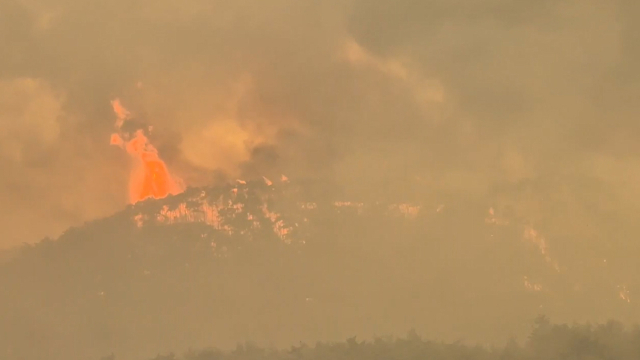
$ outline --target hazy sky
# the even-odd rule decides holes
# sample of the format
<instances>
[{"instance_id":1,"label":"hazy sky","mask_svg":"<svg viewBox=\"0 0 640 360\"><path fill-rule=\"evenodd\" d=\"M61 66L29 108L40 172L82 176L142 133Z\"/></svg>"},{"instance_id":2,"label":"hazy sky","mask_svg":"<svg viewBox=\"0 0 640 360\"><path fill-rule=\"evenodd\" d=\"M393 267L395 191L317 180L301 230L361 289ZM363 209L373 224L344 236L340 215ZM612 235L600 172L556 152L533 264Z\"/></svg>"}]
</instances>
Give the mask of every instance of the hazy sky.
<instances>
[{"instance_id":1,"label":"hazy sky","mask_svg":"<svg viewBox=\"0 0 640 360\"><path fill-rule=\"evenodd\" d=\"M108 144L115 119L109 102L117 97L143 123L154 126L151 138L172 171L193 186L236 177L276 176L283 173L291 178L318 177L334 180L354 196L375 196L390 184L407 184L424 198L444 193L487 201L487 206L512 206L521 218L544 226L561 248L563 235L588 241L614 231L615 242L633 242L640 233L633 225L640 209L639 107L640 3L636 0L334 0L312 1L286 0L123 0L101 1L71 0L2 0L0 10L0 201L4 206L0 220L0 247L36 241L46 235L55 236L69 226L113 213L127 204L128 154Z\"/></svg>"}]
</instances>

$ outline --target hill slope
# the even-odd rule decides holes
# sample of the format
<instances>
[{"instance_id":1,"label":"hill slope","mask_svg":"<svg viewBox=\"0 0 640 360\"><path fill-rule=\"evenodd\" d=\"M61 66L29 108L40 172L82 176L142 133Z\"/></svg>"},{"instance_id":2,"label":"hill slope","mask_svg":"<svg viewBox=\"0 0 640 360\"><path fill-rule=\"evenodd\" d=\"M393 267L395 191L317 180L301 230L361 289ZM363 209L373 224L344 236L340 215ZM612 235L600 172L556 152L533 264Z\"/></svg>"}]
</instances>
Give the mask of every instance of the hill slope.
<instances>
[{"instance_id":1,"label":"hill slope","mask_svg":"<svg viewBox=\"0 0 640 360\"><path fill-rule=\"evenodd\" d=\"M119 359L144 358L162 352L210 346L231 347L240 341L251 340L283 347L300 341L337 340L352 336L403 334L412 328L433 339L495 342L528 332L532 320L539 313L585 314L584 309L607 308L607 316L621 317L628 305L595 284L587 299L573 290L568 279L543 254L514 240L523 237L520 225L494 226L503 220L479 210L474 218L464 217L472 203L453 203L443 212L442 207L421 205L347 202L317 187L287 183L250 182L218 187L190 189L184 193L163 199L140 202L114 215L68 231L56 240L47 240L22 249L19 255L0 266L1 305L0 346L6 359L92 359L115 351Z\"/></svg>"}]
</instances>

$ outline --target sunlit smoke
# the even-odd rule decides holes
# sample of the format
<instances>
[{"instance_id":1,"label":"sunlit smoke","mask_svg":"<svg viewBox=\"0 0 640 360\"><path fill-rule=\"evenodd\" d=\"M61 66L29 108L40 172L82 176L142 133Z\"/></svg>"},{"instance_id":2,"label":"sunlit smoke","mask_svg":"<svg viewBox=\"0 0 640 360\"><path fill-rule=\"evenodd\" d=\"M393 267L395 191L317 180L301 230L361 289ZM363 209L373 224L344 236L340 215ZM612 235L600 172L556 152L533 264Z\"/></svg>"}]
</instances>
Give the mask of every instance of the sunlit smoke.
<instances>
[{"instance_id":1,"label":"sunlit smoke","mask_svg":"<svg viewBox=\"0 0 640 360\"><path fill-rule=\"evenodd\" d=\"M174 195L180 193L184 190L184 186L181 181L170 173L164 161L159 157L157 149L151 144L141 128L137 130L132 134L121 130L126 120L130 118L130 112L122 106L118 98L112 101L113 109L117 116L116 124L115 125L118 132L111 135L110 143L125 149L129 155L133 158L133 165L130 176L129 189L130 202L133 203L149 198L163 198L169 195Z\"/></svg>"}]
</instances>

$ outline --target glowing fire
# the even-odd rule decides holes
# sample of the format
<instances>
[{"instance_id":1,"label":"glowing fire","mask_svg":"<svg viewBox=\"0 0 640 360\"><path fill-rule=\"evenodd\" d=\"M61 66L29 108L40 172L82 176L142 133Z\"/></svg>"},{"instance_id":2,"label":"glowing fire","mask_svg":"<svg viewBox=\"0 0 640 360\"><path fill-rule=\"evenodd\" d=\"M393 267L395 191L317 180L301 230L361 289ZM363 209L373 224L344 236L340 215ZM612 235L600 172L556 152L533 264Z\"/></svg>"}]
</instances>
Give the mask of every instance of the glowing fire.
<instances>
[{"instance_id":1,"label":"glowing fire","mask_svg":"<svg viewBox=\"0 0 640 360\"><path fill-rule=\"evenodd\" d=\"M488 224L501 225L508 225L509 222L505 219L496 216L495 211L493 207L489 207L489 216L485 218L485 222Z\"/></svg>"},{"instance_id":2,"label":"glowing fire","mask_svg":"<svg viewBox=\"0 0 640 360\"><path fill-rule=\"evenodd\" d=\"M542 236L531 226L527 225L524 231L524 239L529 241L536 245L543 256L546 262L552 265L554 269L558 272L560 271L557 261L554 261L549 254L548 246L546 239Z\"/></svg>"},{"instance_id":3,"label":"glowing fire","mask_svg":"<svg viewBox=\"0 0 640 360\"><path fill-rule=\"evenodd\" d=\"M246 181L238 179L221 192L204 190L183 193L183 201L155 207L145 208L145 204L141 204L132 212L132 220L137 227L142 228L146 223L153 224L202 223L208 225L218 233L226 235L240 235L252 240L254 231L265 230L272 233L285 243L304 244L310 218L320 209L335 209L339 212L349 212L349 208L359 215L369 211L377 212L381 211L393 217L404 217L412 221L418 217L422 206L409 204L368 204L357 202L341 201L317 203L313 202L295 202L286 210L276 205L282 190L286 189L288 181L274 183L263 176L263 179L254 181L250 184Z\"/></svg>"},{"instance_id":4,"label":"glowing fire","mask_svg":"<svg viewBox=\"0 0 640 360\"><path fill-rule=\"evenodd\" d=\"M543 288L541 284L534 283L530 282L528 277L526 276L524 276L524 285L527 290L532 291L541 291Z\"/></svg>"},{"instance_id":5,"label":"glowing fire","mask_svg":"<svg viewBox=\"0 0 640 360\"><path fill-rule=\"evenodd\" d=\"M626 286L627 285L620 285L619 287L618 285L619 292L618 294L620 299L629 303L631 302L629 291Z\"/></svg>"},{"instance_id":6,"label":"glowing fire","mask_svg":"<svg viewBox=\"0 0 640 360\"><path fill-rule=\"evenodd\" d=\"M133 166L130 177L129 190L130 202L135 203L150 197L155 198L163 198L171 194L174 195L182 192L184 187L180 180L170 174L166 165L163 160L159 157L157 149L149 142L142 129L138 129L133 135L122 131L122 127L126 121L130 118L130 112L122 106L118 98L111 102L113 109L117 116L116 125L117 133L112 134L110 143L125 149L134 160Z\"/></svg>"}]
</instances>

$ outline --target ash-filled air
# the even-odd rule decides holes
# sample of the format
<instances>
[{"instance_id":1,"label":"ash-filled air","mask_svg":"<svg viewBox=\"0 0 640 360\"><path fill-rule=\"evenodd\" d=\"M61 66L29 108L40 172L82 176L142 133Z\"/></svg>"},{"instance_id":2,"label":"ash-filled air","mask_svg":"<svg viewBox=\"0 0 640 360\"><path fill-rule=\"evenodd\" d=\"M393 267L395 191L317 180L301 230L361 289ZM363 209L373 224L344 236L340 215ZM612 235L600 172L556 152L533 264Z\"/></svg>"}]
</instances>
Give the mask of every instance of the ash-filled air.
<instances>
[{"instance_id":1,"label":"ash-filled air","mask_svg":"<svg viewBox=\"0 0 640 360\"><path fill-rule=\"evenodd\" d=\"M132 357L159 351L251 339L285 346L298 337L314 340L404 332L415 326L427 337L492 343L527 334L532 319L541 312L556 322L620 320L640 321L638 269L640 194L639 98L640 94L640 2L633 0L394 0L192 0L107 0L4 0L0 2L0 278L4 316L0 318L0 357L69 359L69 344L84 344L76 352L90 357L111 347Z\"/></svg>"}]
</instances>

